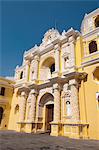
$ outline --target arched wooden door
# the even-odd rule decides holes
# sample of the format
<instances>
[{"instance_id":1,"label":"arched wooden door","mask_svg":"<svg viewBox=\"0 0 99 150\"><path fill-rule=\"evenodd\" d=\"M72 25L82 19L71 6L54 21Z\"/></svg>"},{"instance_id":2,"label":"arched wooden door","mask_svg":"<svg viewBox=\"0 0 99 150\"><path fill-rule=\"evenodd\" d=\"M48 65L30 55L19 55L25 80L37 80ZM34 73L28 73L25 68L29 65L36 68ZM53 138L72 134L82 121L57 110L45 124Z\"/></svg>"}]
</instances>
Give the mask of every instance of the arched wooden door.
<instances>
[{"instance_id":1,"label":"arched wooden door","mask_svg":"<svg viewBox=\"0 0 99 150\"><path fill-rule=\"evenodd\" d=\"M46 105L46 130L51 131L51 127L50 122L54 121L53 120L54 110L54 104L48 104L50 105Z\"/></svg>"}]
</instances>

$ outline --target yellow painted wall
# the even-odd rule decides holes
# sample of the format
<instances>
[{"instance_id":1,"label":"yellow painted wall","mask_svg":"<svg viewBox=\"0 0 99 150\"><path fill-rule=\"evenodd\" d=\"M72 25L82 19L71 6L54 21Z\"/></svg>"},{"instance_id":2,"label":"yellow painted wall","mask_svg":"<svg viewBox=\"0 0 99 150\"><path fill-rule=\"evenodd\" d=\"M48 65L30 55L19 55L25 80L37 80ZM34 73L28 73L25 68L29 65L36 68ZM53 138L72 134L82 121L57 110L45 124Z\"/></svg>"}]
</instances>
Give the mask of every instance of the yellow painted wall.
<instances>
[{"instance_id":1,"label":"yellow painted wall","mask_svg":"<svg viewBox=\"0 0 99 150\"><path fill-rule=\"evenodd\" d=\"M1 96L0 94L0 107L2 107L4 109L2 121L1 123L1 127L0 128L3 129L8 129L9 119L10 112L12 100L13 90L13 86L11 86L15 83L13 82L12 82L4 78L1 78L0 76L0 87L4 87L5 89L5 91L4 96Z\"/></svg>"},{"instance_id":2,"label":"yellow painted wall","mask_svg":"<svg viewBox=\"0 0 99 150\"><path fill-rule=\"evenodd\" d=\"M87 81L83 83L85 84L80 86L82 86L80 90L80 103L83 103L81 102L84 101L85 101L85 106L83 105L84 104L80 105L81 109L81 116L82 120L85 120L85 117L88 124L89 122L89 137L94 138L98 138L99 140L99 109L97 103L96 96L96 92L99 92L99 84L96 84L96 83L93 77L93 72L96 66L99 66L99 63L97 64L86 67L84 67L84 71L87 73L88 73ZM86 109L86 114L85 116L84 109ZM83 99L84 96L85 100L83 100Z\"/></svg>"},{"instance_id":3,"label":"yellow painted wall","mask_svg":"<svg viewBox=\"0 0 99 150\"><path fill-rule=\"evenodd\" d=\"M75 59L76 63L75 61L77 67L79 68L81 65L83 54L83 50L82 37L81 36L77 38L75 45L75 55L76 61Z\"/></svg>"},{"instance_id":4,"label":"yellow painted wall","mask_svg":"<svg viewBox=\"0 0 99 150\"><path fill-rule=\"evenodd\" d=\"M99 139L99 107L98 103L96 99L96 92L99 92L99 80L97 83L93 76L93 72L98 65L99 67L99 63L93 63L94 58L95 59L99 59L99 45L98 46L98 51L94 53L90 54L89 53L89 49L88 44L89 44L91 40L96 40L97 44L99 44L99 39L98 40L97 34L90 35L92 36L88 36L87 39L80 35L76 40L75 43L75 59L76 71L80 72L84 72L88 74L86 80L82 80L80 85L79 88L79 99L80 119L80 123L84 123L84 124L88 123L89 125L88 131L88 135L90 139ZM16 115L15 110L16 106L19 105L20 107L20 100L17 93L18 92L18 88L15 88L13 94L13 88L8 88L6 85L6 81L7 83L6 79L4 85L1 84L0 86L2 86L6 88L6 91L5 96L0 96L0 100L6 99L8 100L5 104L1 103L0 104L4 109L5 110L4 113L5 115L3 120L3 127L2 129L17 130L18 132L18 126L17 122L19 121L19 110ZM46 59L50 57L55 58L54 48L52 50L45 54L40 56L39 66L38 75L38 83L36 84L42 84L43 82L44 81L40 81L40 70L42 66L42 64ZM66 111L63 107L62 94L61 97L61 119L63 122L67 121L66 118L62 118L64 114L63 113L63 108L65 112ZM62 49L61 47L60 54L60 73L62 73L62 58L63 54ZM39 99L37 97L36 106L36 115L38 112L38 101ZM30 75L29 77L30 71L30 67L29 65L28 76L28 81L30 81ZM27 118L28 109L26 111L26 115L25 122ZM91 66L90 64L86 65L88 62L88 61L92 62ZM84 54L84 50L86 47L86 55ZM65 128L66 130L70 129L69 127L67 128L68 127ZM51 64L51 60L47 63ZM1 82L5 80L0 79ZM43 114L43 118L45 115L46 114ZM6 129L4 126L7 125ZM60 131L59 135L61 133ZM71 135L68 136L71 137Z\"/></svg>"},{"instance_id":5,"label":"yellow painted wall","mask_svg":"<svg viewBox=\"0 0 99 150\"><path fill-rule=\"evenodd\" d=\"M12 100L11 108L10 115L9 124L8 129L11 130L17 130L17 122L20 121L16 119L18 119L15 113L15 109L17 104L19 104L17 94L17 88L16 88L13 95Z\"/></svg>"}]
</instances>

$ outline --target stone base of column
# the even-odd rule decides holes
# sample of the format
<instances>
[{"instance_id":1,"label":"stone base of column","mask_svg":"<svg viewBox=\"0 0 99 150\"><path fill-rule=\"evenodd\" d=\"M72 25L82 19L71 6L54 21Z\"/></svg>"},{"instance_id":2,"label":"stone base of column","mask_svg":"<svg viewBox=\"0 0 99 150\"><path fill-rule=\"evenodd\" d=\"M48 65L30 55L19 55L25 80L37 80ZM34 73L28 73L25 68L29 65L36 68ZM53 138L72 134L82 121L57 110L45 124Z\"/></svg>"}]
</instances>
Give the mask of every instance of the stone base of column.
<instances>
[{"instance_id":1,"label":"stone base of column","mask_svg":"<svg viewBox=\"0 0 99 150\"><path fill-rule=\"evenodd\" d=\"M17 127L16 131L21 132L25 132L25 129L26 125L23 121L22 123L20 122L19 121Z\"/></svg>"},{"instance_id":2,"label":"stone base of column","mask_svg":"<svg viewBox=\"0 0 99 150\"><path fill-rule=\"evenodd\" d=\"M59 134L59 125L60 127L59 123L53 122L51 122L51 131L50 135L53 136L58 136Z\"/></svg>"},{"instance_id":3,"label":"stone base of column","mask_svg":"<svg viewBox=\"0 0 99 150\"><path fill-rule=\"evenodd\" d=\"M53 72L52 74L52 78L59 77L60 75L60 73L58 72Z\"/></svg>"},{"instance_id":4,"label":"stone base of column","mask_svg":"<svg viewBox=\"0 0 99 150\"><path fill-rule=\"evenodd\" d=\"M17 132L21 132L21 124L17 124L16 132L17 130Z\"/></svg>"},{"instance_id":5,"label":"stone base of column","mask_svg":"<svg viewBox=\"0 0 99 150\"><path fill-rule=\"evenodd\" d=\"M66 123L64 124L63 125L63 136L65 136L71 138L79 139L80 138L84 139L88 139L88 124L70 124Z\"/></svg>"},{"instance_id":6,"label":"stone base of column","mask_svg":"<svg viewBox=\"0 0 99 150\"><path fill-rule=\"evenodd\" d=\"M65 125L64 124L63 131L63 135L67 137L72 138L79 139L79 130L77 126L71 126L67 125L69 126Z\"/></svg>"},{"instance_id":7,"label":"stone base of column","mask_svg":"<svg viewBox=\"0 0 99 150\"><path fill-rule=\"evenodd\" d=\"M38 80L34 79L30 82L33 84L37 84L38 82Z\"/></svg>"},{"instance_id":8,"label":"stone base of column","mask_svg":"<svg viewBox=\"0 0 99 150\"><path fill-rule=\"evenodd\" d=\"M32 124L26 124L25 132L27 133L31 133L32 131Z\"/></svg>"},{"instance_id":9,"label":"stone base of column","mask_svg":"<svg viewBox=\"0 0 99 150\"><path fill-rule=\"evenodd\" d=\"M33 123L26 123L25 132L28 133L34 133L35 131L35 123L31 122Z\"/></svg>"}]
</instances>

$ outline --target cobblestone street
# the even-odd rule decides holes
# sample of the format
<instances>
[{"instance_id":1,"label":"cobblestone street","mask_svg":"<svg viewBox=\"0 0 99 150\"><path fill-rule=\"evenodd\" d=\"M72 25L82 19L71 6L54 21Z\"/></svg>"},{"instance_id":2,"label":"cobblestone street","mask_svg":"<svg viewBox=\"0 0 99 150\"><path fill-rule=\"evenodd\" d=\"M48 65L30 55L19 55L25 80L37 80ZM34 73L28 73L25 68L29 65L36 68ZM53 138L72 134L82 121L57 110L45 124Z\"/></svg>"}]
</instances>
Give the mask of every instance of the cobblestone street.
<instances>
[{"instance_id":1,"label":"cobblestone street","mask_svg":"<svg viewBox=\"0 0 99 150\"><path fill-rule=\"evenodd\" d=\"M37 135L32 134L22 133L18 133L10 131L0 131L0 150L99 150L99 141L91 140L81 140L71 139L64 137L54 137L50 136L47 134L35 134Z\"/></svg>"}]
</instances>

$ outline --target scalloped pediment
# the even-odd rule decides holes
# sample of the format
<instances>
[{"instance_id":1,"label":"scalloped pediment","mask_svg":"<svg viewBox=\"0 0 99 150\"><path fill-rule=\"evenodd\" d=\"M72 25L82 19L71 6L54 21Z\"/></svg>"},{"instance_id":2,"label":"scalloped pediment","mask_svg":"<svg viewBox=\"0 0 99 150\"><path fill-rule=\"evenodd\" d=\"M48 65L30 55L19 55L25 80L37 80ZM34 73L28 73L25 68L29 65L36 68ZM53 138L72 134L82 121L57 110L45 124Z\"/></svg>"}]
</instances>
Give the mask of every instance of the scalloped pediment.
<instances>
[{"instance_id":1,"label":"scalloped pediment","mask_svg":"<svg viewBox=\"0 0 99 150\"><path fill-rule=\"evenodd\" d=\"M59 32L57 32L59 31L53 28L51 29L50 29L44 34L44 38L42 39L42 43L46 45L47 44L48 44L52 41L60 36Z\"/></svg>"}]
</instances>

